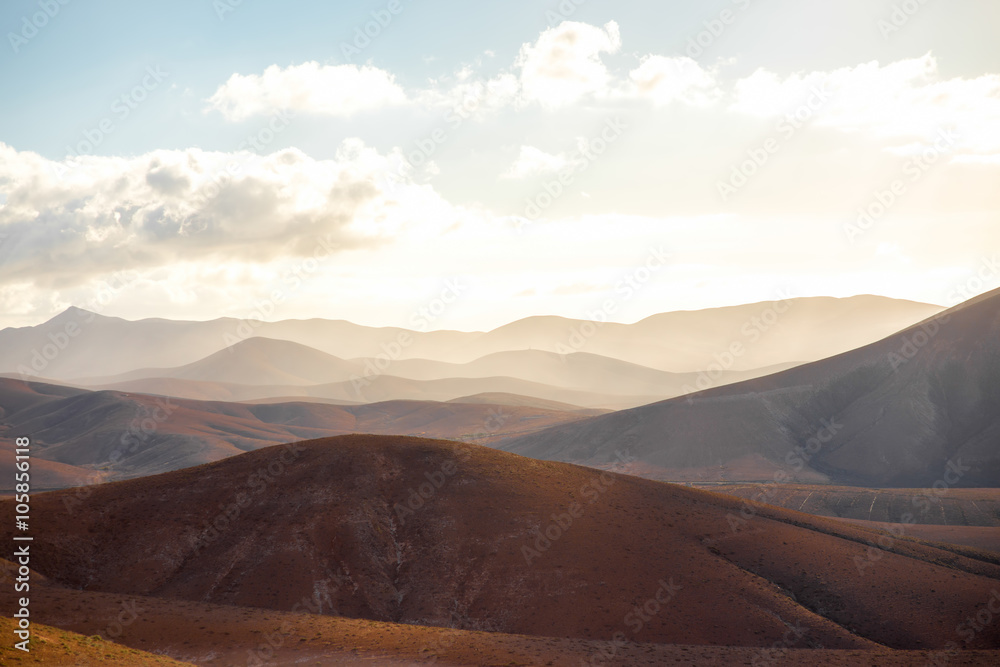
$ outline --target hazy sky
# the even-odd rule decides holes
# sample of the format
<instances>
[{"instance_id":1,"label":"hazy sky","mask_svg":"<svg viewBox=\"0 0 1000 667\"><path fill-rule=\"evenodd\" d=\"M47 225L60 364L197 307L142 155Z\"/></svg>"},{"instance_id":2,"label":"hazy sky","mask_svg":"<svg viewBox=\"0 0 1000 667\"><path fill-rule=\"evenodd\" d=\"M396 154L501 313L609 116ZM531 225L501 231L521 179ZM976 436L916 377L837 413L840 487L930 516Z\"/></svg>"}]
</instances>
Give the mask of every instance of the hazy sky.
<instances>
[{"instance_id":1,"label":"hazy sky","mask_svg":"<svg viewBox=\"0 0 1000 667\"><path fill-rule=\"evenodd\" d=\"M1000 51L995 47L1000 5L990 0L900 0L532 1L523 0L330 2L234 0L178 0L156 3L68 0L11 0L0 5L0 84L0 327L38 324L72 304L128 319L246 317L262 309L269 319L320 317L404 327L420 309L449 296L432 328L484 329L536 313L585 318L613 299L615 320L634 321L654 313L798 296L870 293L947 304L1000 285Z\"/></svg>"}]
</instances>

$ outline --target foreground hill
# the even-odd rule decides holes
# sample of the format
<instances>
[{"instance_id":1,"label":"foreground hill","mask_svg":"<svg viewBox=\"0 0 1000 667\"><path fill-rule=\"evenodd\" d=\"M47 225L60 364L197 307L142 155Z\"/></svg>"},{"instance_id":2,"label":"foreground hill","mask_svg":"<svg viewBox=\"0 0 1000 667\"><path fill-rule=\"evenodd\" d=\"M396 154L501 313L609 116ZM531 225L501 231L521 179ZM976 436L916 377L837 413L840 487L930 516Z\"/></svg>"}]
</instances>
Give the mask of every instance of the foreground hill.
<instances>
[{"instance_id":1,"label":"foreground hill","mask_svg":"<svg viewBox=\"0 0 1000 667\"><path fill-rule=\"evenodd\" d=\"M946 313L863 348L765 377L547 430L501 443L505 450L539 458L601 465L614 461L616 451L627 449L637 460L629 471L655 478L709 480L770 480L779 469L790 479L804 482L827 481L852 486L924 488L933 486L1000 487L1000 290L953 308Z\"/></svg>"},{"instance_id":2,"label":"foreground hill","mask_svg":"<svg viewBox=\"0 0 1000 667\"><path fill-rule=\"evenodd\" d=\"M178 667L192 664L149 652L122 647L114 643L35 623L32 627L32 639L29 652L25 653L11 647L9 640L0 645L0 663L7 665L40 665L56 667L96 664L112 667ZM14 619L2 617L0 621L0 630L6 638L14 637L13 633L17 626Z\"/></svg>"},{"instance_id":3,"label":"foreground hill","mask_svg":"<svg viewBox=\"0 0 1000 667\"><path fill-rule=\"evenodd\" d=\"M393 351L396 359L424 359L461 364L498 352L533 349L559 353L583 351L672 372L702 372L718 361L715 355L737 341L746 345L746 353L735 360L732 370L748 370L818 359L866 344L941 311L938 306L871 296L842 299L819 297L657 315L634 324L607 323L596 327L592 321L552 317L531 317L488 332L412 331L400 328L373 328L336 320L239 321L228 317L207 322L192 322L149 319L134 322L73 308L38 326L0 330L0 372L16 373L22 370L61 381L117 375L144 368L172 368L193 363L249 337L258 336L295 342L343 359L370 358Z\"/></svg>"},{"instance_id":4,"label":"foreground hill","mask_svg":"<svg viewBox=\"0 0 1000 667\"><path fill-rule=\"evenodd\" d=\"M143 476L213 461L265 446L297 440L357 432L430 436L487 442L500 437L536 430L567 420L580 419L594 412L561 411L527 406L509 406L480 403L450 403L399 401L344 406L309 403L247 404L170 399L147 395L107 391L95 392L40 383L0 378L0 447L9 452L14 437L28 435L32 438L36 489L82 485L94 481L95 468L110 476ZM0 470L12 470L13 458L4 457ZM9 488L13 478L12 472L0 483L0 490Z\"/></svg>"},{"instance_id":5,"label":"foreground hill","mask_svg":"<svg viewBox=\"0 0 1000 667\"><path fill-rule=\"evenodd\" d=\"M59 651L47 651L19 662L11 655L9 664L80 665L116 663L107 660L122 649L94 637L116 633L115 642L132 648L193 662L173 663L164 660L159 664L240 665L318 665L400 667L423 665L543 665L554 667L609 664L651 667L668 664L690 665L765 664L782 667L818 664L841 667L894 667L935 664L947 658L949 665L996 665L997 651L961 651L837 650L796 647L763 648L657 644L529 636L372 621L306 613L274 612L269 610L138 596L123 596L46 586L37 590L31 599L36 618L52 621L70 632L58 633ZM118 618L124 610L141 610L141 620L120 629L108 620ZM13 593L6 587L0 589L0 611L13 613ZM43 627L43 640L56 631ZM6 647L0 647L0 655L7 661ZM139 659L121 664L145 664Z\"/></svg>"},{"instance_id":6,"label":"foreground hill","mask_svg":"<svg viewBox=\"0 0 1000 667\"><path fill-rule=\"evenodd\" d=\"M466 666L470 665L576 667L583 665L623 665L653 667L666 664L693 665L766 664L775 667L798 667L807 663L841 667L898 667L937 664L946 659L949 665L996 665L997 651L957 651L837 650L779 646L764 648L658 644L528 636L392 623L305 613L275 612L269 610L137 596L122 596L48 586L37 589L32 598L33 614L71 631L58 634L59 651L46 651L18 663L13 655L10 664L72 665L109 664L118 646L94 639L120 630L108 619L116 619L126 610L141 611L141 621L122 628L113 641L129 647L203 665L316 665L406 667L428 664ZM0 587L0 611L13 613L13 592ZM6 647L0 647L0 655L7 661ZM43 628L43 641L48 639L49 628ZM121 664L145 664L138 659Z\"/></svg>"},{"instance_id":7,"label":"foreground hill","mask_svg":"<svg viewBox=\"0 0 1000 667\"><path fill-rule=\"evenodd\" d=\"M397 437L350 436L263 449L219 462L148 478L101 485L82 495L70 489L33 498L34 568L57 583L84 590L286 610L316 596L319 613L396 622L581 639L611 639L617 634L638 642L766 647L785 641L787 647L935 649L956 641L956 628L990 601L990 590L1000 585L1000 565L974 550L930 546L910 541L890 541L879 547L875 531L761 505L740 521L740 501L725 496L558 463L536 461L477 446ZM1000 646L1000 626L995 624L972 635L966 649ZM10 540L10 527L1 526L0 539Z\"/></svg>"}]
</instances>

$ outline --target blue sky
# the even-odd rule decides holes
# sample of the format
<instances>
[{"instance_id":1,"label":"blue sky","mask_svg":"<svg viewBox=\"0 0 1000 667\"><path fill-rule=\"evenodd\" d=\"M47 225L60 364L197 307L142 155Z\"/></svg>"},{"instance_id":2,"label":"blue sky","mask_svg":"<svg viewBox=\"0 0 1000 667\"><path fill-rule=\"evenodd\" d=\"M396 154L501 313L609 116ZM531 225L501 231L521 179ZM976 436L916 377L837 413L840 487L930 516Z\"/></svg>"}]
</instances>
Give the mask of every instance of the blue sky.
<instances>
[{"instance_id":1,"label":"blue sky","mask_svg":"<svg viewBox=\"0 0 1000 667\"><path fill-rule=\"evenodd\" d=\"M669 248L673 261L618 312L624 322L659 312L800 295L874 293L948 304L955 286L987 272L998 242L996 178L1000 173L1000 51L994 47L1000 7L991 2L716 0L709 2L443 2L400 0L387 25L356 55L342 50L390 1L346 3L185 0L168 3L7 1L0 9L0 75L5 91L0 123L0 326L37 323L69 305L86 305L117 270L134 276L106 307L107 314L201 319L242 313L277 291L283 296L277 318L318 316L389 325L402 323L450 277L468 280L470 292L437 326L486 328L535 313L580 317L657 248ZM319 239L339 247L292 292L281 278L313 253ZM476 109L453 123L455 110L471 99ZM613 137L598 157L580 147L601 145L601 135ZM242 165L231 180L218 182L228 163ZM782 119L798 112L804 120L781 128ZM893 201L877 215L885 191Z\"/></svg>"}]
</instances>

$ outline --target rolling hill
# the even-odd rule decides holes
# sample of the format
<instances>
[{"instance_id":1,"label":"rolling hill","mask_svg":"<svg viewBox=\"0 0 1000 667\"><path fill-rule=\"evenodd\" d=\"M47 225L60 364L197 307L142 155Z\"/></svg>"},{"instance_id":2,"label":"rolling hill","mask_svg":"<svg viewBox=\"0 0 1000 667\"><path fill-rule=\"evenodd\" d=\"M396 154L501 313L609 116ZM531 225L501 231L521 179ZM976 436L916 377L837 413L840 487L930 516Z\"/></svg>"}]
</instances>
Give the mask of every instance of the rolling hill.
<instances>
[{"instance_id":1,"label":"rolling hill","mask_svg":"<svg viewBox=\"0 0 1000 667\"><path fill-rule=\"evenodd\" d=\"M138 369L116 376L79 379L77 383L85 385L114 385L136 380L157 378L240 385L311 385L345 381L364 372L362 365L341 359L295 342L254 337L242 341L190 364L174 368L152 368Z\"/></svg>"},{"instance_id":2,"label":"rolling hill","mask_svg":"<svg viewBox=\"0 0 1000 667\"><path fill-rule=\"evenodd\" d=\"M779 474L780 481L829 482L850 486L925 488L937 484L949 487L1000 487L1000 291L994 291L863 348L765 377L709 390L702 393L598 417L502 442L502 449L538 458L601 465L614 461L617 451L626 450L636 457L631 472L662 479L766 481Z\"/></svg>"},{"instance_id":3,"label":"rolling hill","mask_svg":"<svg viewBox=\"0 0 1000 667\"><path fill-rule=\"evenodd\" d=\"M31 435L37 489L83 485L103 477L143 476L213 461L262 447L309 438L360 432L413 435L458 439L473 439L484 442L591 415L593 411L580 412L482 403L452 403L399 401L343 406L312 403L248 404L170 399L141 394L107 391L96 392L10 379L0 379L0 445L8 452L15 436ZM9 461L0 470L14 465Z\"/></svg>"},{"instance_id":4,"label":"rolling hill","mask_svg":"<svg viewBox=\"0 0 1000 667\"><path fill-rule=\"evenodd\" d=\"M422 381L378 374L362 381L354 380L315 385L241 385L167 378L152 378L92 387L89 389L152 394L199 400L217 400L241 402L275 401L279 398L286 401L312 401L345 405L395 400L450 401L465 396L481 394L501 394L522 396L522 402L538 400L569 404L579 409L618 409L647 404L665 398L662 394L636 396L579 391L508 377L466 378L449 378Z\"/></svg>"},{"instance_id":5,"label":"rolling hill","mask_svg":"<svg viewBox=\"0 0 1000 667\"><path fill-rule=\"evenodd\" d=\"M570 401L589 407L612 408L631 407L685 394L697 386L699 375L669 373L602 356L579 352L563 355L537 350L521 350L496 353L463 365L421 359L397 360L380 366L378 359L343 360L297 343L254 337L189 365L171 369L140 369L117 376L80 379L78 383L89 388L165 395L200 400L253 401L291 397L327 399L347 404L376 400L451 400L467 393L509 393L543 400ZM714 382L723 384L764 374L775 368L749 372L726 371L716 375Z\"/></svg>"},{"instance_id":6,"label":"rolling hill","mask_svg":"<svg viewBox=\"0 0 1000 667\"><path fill-rule=\"evenodd\" d=\"M141 479L98 485L66 511L67 489L33 498L33 567L54 583L84 592L151 596L183 604L206 602L283 611L315 597L318 613L418 625L564 638L726 646L846 649L943 649L956 639L956 628L985 604L1000 578L996 555L902 539L878 546L875 530L761 505L743 525L732 525L740 509L739 500L707 492L560 463L537 461L478 446L400 437L347 436L262 449L215 463ZM992 624L973 634L965 649L991 648L1000 644L1000 626ZM10 540L11 526L3 525L0 538Z\"/></svg>"}]
</instances>

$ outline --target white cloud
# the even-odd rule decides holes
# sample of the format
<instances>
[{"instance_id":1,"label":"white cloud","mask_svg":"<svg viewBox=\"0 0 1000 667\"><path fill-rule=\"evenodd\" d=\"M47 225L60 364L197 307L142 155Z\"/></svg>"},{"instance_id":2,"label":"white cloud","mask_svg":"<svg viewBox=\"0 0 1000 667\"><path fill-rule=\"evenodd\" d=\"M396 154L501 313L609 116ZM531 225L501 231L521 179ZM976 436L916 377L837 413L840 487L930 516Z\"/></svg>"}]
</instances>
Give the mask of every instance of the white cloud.
<instances>
[{"instance_id":1,"label":"white cloud","mask_svg":"<svg viewBox=\"0 0 1000 667\"><path fill-rule=\"evenodd\" d=\"M830 93L830 99L819 107L814 123L849 132L867 132L884 140L903 142L895 150L903 154L916 142L931 143L942 129L956 129L961 148L974 152L997 152L1000 148L1000 75L991 74L973 78L941 78L935 58L929 54L919 58L903 60L882 66L876 61L826 72L796 74L783 78L771 72L760 70L736 83L731 110L764 117L784 115L803 105L815 91L824 86Z\"/></svg>"},{"instance_id":2,"label":"white cloud","mask_svg":"<svg viewBox=\"0 0 1000 667\"><path fill-rule=\"evenodd\" d=\"M957 164L966 164L988 166L1000 166L1000 154L974 155L970 154L955 155L951 161Z\"/></svg>"},{"instance_id":3,"label":"white cloud","mask_svg":"<svg viewBox=\"0 0 1000 667\"><path fill-rule=\"evenodd\" d=\"M546 108L553 109L576 102L586 95L601 95L607 92L612 76L600 57L602 53L615 53L622 47L618 24L612 21L601 28L583 23L566 21L543 32L534 43L523 45L515 64L520 71L519 77L524 103L537 102Z\"/></svg>"},{"instance_id":4,"label":"white cloud","mask_svg":"<svg viewBox=\"0 0 1000 667\"><path fill-rule=\"evenodd\" d=\"M462 224L470 214L445 202L432 188L403 180L389 192L377 185L389 168L388 159L357 140L347 140L333 160L316 160L293 148L267 155L207 152L199 149L161 150L130 158L88 156L59 163L0 144L0 181L7 195L7 204L0 209L0 234L7 236L0 250L0 286L31 278L34 284L54 289L73 285L113 270L167 266L183 261L266 262L281 258L309 256L322 241L336 251L389 244L401 238L425 238Z\"/></svg>"},{"instance_id":5,"label":"white cloud","mask_svg":"<svg viewBox=\"0 0 1000 667\"><path fill-rule=\"evenodd\" d=\"M546 153L535 147L529 146L522 146L518 157L506 172L500 176L505 179L523 179L557 172L569 165L571 160L563 154L554 155Z\"/></svg>"},{"instance_id":6,"label":"white cloud","mask_svg":"<svg viewBox=\"0 0 1000 667\"><path fill-rule=\"evenodd\" d=\"M699 106L709 105L719 99L722 93L714 76L703 68L695 61L687 57L670 58L658 55L648 55L641 59L640 65L629 73L629 83L623 94L630 97L646 98L659 105L666 105L676 101Z\"/></svg>"},{"instance_id":7,"label":"white cloud","mask_svg":"<svg viewBox=\"0 0 1000 667\"><path fill-rule=\"evenodd\" d=\"M308 62L283 69L273 64L260 75L233 74L208 100L209 108L219 110L228 121L239 121L255 115L268 115L283 110L347 117L364 111L403 104L407 101L406 95L390 73L374 67L350 65L322 66L315 62Z\"/></svg>"}]
</instances>

